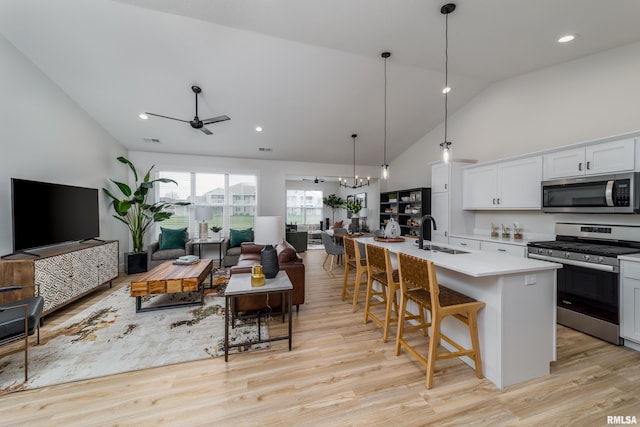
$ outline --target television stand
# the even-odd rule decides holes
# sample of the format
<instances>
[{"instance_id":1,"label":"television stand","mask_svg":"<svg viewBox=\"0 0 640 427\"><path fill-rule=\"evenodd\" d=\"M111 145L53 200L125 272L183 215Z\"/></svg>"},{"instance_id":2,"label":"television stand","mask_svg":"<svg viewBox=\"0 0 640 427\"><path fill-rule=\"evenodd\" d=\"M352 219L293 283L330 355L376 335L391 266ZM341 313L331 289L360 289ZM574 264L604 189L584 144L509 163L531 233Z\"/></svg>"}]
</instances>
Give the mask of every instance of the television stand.
<instances>
[{"instance_id":1,"label":"television stand","mask_svg":"<svg viewBox=\"0 0 640 427\"><path fill-rule=\"evenodd\" d=\"M1 256L0 255L0 259L4 259L12 256L19 255L26 255L38 258L40 257L40 255L32 252L24 251L17 251Z\"/></svg>"}]
</instances>

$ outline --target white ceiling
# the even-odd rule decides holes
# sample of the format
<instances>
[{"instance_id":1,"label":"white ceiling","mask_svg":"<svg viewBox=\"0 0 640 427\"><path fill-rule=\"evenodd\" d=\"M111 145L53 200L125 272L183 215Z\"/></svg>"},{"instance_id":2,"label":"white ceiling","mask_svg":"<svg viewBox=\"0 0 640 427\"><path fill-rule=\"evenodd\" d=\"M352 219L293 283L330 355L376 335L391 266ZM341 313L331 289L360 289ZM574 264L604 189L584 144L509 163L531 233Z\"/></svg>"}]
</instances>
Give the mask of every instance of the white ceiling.
<instances>
[{"instance_id":1,"label":"white ceiling","mask_svg":"<svg viewBox=\"0 0 640 427\"><path fill-rule=\"evenodd\" d=\"M356 160L359 165L382 164L384 129L384 62L379 53L389 50L392 54L387 67L387 160L393 159L444 120L444 17L439 10L444 1L424 0L160 0L0 0L0 32L121 143L132 150L347 164L353 161L351 133L358 133ZM640 40L640 0L458 0L456 11L449 16L449 112L454 112L493 82ZM180 122L156 118L143 121L136 116L143 110L191 121L194 111L193 83L204 89L199 104L200 119L225 114L232 120L207 126L215 135L208 136ZM563 46L555 40L567 31L580 34L576 41ZM161 144L144 143L141 138L158 138ZM258 124L265 129L261 134L254 131ZM258 151L259 147L270 147L272 152Z\"/></svg>"}]
</instances>

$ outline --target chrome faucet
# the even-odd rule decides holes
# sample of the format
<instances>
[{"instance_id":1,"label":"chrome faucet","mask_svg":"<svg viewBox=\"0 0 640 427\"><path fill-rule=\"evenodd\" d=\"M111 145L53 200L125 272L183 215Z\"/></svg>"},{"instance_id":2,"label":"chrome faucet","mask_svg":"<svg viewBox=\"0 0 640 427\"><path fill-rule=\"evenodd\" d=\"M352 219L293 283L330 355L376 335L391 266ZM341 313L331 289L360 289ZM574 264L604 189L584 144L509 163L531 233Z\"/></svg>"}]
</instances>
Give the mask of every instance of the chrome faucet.
<instances>
[{"instance_id":1,"label":"chrome faucet","mask_svg":"<svg viewBox=\"0 0 640 427\"><path fill-rule=\"evenodd\" d=\"M427 219L433 224L433 228L434 232L437 229L435 219L430 215L425 215L421 218L420 222L419 231L418 246L420 249L424 249L424 243L423 245L424 237L424 224Z\"/></svg>"}]
</instances>

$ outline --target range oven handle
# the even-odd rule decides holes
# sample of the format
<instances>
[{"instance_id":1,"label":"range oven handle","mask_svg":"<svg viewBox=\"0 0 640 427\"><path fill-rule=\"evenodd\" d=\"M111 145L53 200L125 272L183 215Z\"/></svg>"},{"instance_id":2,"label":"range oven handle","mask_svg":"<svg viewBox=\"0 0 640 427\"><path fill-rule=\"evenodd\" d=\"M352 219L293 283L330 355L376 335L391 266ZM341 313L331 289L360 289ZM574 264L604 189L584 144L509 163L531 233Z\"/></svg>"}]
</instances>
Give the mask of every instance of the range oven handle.
<instances>
[{"instance_id":1,"label":"range oven handle","mask_svg":"<svg viewBox=\"0 0 640 427\"><path fill-rule=\"evenodd\" d=\"M618 273L618 267L616 266L596 264L589 263L567 259L563 259L530 253L528 255L529 258L564 264L602 271L614 273Z\"/></svg>"},{"instance_id":2,"label":"range oven handle","mask_svg":"<svg viewBox=\"0 0 640 427\"><path fill-rule=\"evenodd\" d=\"M612 207L614 206L613 196L613 192L614 180L608 180L607 183L605 191L605 197L607 206Z\"/></svg>"}]
</instances>

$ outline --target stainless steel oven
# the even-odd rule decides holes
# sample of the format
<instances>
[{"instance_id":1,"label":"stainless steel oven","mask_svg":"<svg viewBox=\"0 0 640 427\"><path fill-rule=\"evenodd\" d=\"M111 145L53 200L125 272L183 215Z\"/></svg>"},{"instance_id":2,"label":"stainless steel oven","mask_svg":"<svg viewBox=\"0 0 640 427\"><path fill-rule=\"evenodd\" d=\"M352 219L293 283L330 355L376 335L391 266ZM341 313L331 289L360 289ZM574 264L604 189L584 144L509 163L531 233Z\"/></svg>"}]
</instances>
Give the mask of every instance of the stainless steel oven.
<instances>
[{"instance_id":1,"label":"stainless steel oven","mask_svg":"<svg viewBox=\"0 0 640 427\"><path fill-rule=\"evenodd\" d=\"M640 173L624 173L626 174L607 175L562 179L542 182L542 212L553 213L561 212L586 213L637 213L640 209Z\"/></svg>"},{"instance_id":2,"label":"stainless steel oven","mask_svg":"<svg viewBox=\"0 0 640 427\"><path fill-rule=\"evenodd\" d=\"M555 262L563 264L563 268L557 271L557 319L558 323L589 334L618 345L622 344L619 331L620 311L619 264L617 256L640 252L640 227L632 226L562 223L556 223L556 241L532 242L528 244L528 257Z\"/></svg>"}]
</instances>

